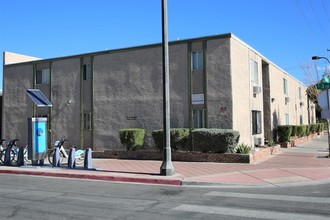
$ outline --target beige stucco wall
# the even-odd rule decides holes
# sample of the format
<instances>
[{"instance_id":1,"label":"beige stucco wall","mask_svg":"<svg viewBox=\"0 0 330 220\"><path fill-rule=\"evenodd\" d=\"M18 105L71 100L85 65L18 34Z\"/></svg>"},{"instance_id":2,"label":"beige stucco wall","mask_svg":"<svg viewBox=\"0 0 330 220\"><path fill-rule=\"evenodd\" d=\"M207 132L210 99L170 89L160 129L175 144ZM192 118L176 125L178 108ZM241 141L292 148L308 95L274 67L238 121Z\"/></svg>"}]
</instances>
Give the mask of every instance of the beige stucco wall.
<instances>
[{"instance_id":1,"label":"beige stucco wall","mask_svg":"<svg viewBox=\"0 0 330 220\"><path fill-rule=\"evenodd\" d=\"M122 148L119 138L119 129L126 128L145 128L147 136L146 141L148 145L153 145L151 137L151 132L156 129L161 129L163 125L162 66L161 47L152 47L135 50L94 56L94 143L94 147L98 149L111 148L115 149ZM186 127L188 124L188 103L187 56L187 49L186 45L175 45L170 47L170 85L171 127Z\"/></svg>"},{"instance_id":2,"label":"beige stucco wall","mask_svg":"<svg viewBox=\"0 0 330 220\"><path fill-rule=\"evenodd\" d=\"M5 65L10 64L26 62L31 61L38 60L42 59L40 58L34 57L20 54L9 52L3 52L3 62Z\"/></svg>"},{"instance_id":3,"label":"beige stucco wall","mask_svg":"<svg viewBox=\"0 0 330 220\"><path fill-rule=\"evenodd\" d=\"M208 120L210 128L214 128L233 129L233 103L231 83L232 83L232 79L230 75L231 70L230 59L230 40L226 38L222 39L211 40L207 42L207 96L208 104L207 102L208 112Z\"/></svg>"},{"instance_id":4,"label":"beige stucco wall","mask_svg":"<svg viewBox=\"0 0 330 220\"><path fill-rule=\"evenodd\" d=\"M281 70L275 66L270 66L270 77L271 97L275 100L271 103L272 119L273 129L278 125L285 125L286 123L285 115L288 114L290 119L289 124L292 125L296 125L300 124L300 115L304 116L303 117L303 124L308 124L307 99L306 92L306 88L303 84ZM285 102L285 98L283 81L284 77L288 82L288 92L290 99L288 103ZM301 86L301 100L299 98L298 88ZM300 102L304 103L303 106L300 106Z\"/></svg>"},{"instance_id":5,"label":"beige stucco wall","mask_svg":"<svg viewBox=\"0 0 330 220\"><path fill-rule=\"evenodd\" d=\"M4 71L3 98L3 113L2 118L3 122L2 131L2 137L8 140L16 138L20 139L19 145L24 146L27 141L27 118L32 117L33 111L33 102L27 96L25 92L27 88L33 88L32 80L33 64L25 64L27 65L22 65L10 67L11 68L4 67Z\"/></svg>"},{"instance_id":6,"label":"beige stucco wall","mask_svg":"<svg viewBox=\"0 0 330 220\"><path fill-rule=\"evenodd\" d=\"M74 58L72 59L66 59L54 61L52 67L52 100L53 106L51 119L52 131L51 136L54 141L59 139L64 138L68 139L71 145L80 146L80 58Z\"/></svg>"}]
</instances>

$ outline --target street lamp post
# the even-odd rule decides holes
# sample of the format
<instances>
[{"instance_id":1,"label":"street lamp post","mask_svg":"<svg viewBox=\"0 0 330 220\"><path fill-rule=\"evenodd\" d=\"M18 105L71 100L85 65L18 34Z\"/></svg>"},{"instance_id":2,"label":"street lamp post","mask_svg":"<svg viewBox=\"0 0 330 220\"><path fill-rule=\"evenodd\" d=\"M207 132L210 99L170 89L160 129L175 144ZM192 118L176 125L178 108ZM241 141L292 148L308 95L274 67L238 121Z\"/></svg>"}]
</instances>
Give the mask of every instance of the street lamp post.
<instances>
[{"instance_id":1,"label":"street lamp post","mask_svg":"<svg viewBox=\"0 0 330 220\"><path fill-rule=\"evenodd\" d=\"M164 145L163 152L163 161L160 170L160 175L170 176L174 174L174 168L171 159L170 133L170 110L169 87L169 64L168 41L168 31L167 8L167 0L162 0L162 42L163 64L163 147Z\"/></svg>"},{"instance_id":2,"label":"street lamp post","mask_svg":"<svg viewBox=\"0 0 330 220\"><path fill-rule=\"evenodd\" d=\"M328 113L327 124L328 140L329 158L330 156L330 111L329 96L329 89L326 90L327 94L327 105ZM313 56L312 59L313 60L325 59L330 65L330 63L329 59L325 57Z\"/></svg>"}]
</instances>

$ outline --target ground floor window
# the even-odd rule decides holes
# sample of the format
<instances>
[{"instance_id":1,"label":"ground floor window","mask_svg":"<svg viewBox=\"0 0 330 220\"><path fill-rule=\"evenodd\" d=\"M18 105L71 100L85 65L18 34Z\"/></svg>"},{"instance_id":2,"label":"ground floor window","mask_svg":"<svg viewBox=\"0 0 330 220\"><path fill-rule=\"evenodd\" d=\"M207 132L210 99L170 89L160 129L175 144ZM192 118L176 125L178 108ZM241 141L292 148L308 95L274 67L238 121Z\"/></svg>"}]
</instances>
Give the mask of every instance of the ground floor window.
<instances>
[{"instance_id":1,"label":"ground floor window","mask_svg":"<svg viewBox=\"0 0 330 220\"><path fill-rule=\"evenodd\" d=\"M285 120L287 126L288 124L289 126L290 122L289 114L285 114Z\"/></svg>"},{"instance_id":2,"label":"ground floor window","mask_svg":"<svg viewBox=\"0 0 330 220\"><path fill-rule=\"evenodd\" d=\"M84 125L83 125L85 130L90 130L92 129L91 122L92 117L92 113L84 113L83 117L83 121Z\"/></svg>"},{"instance_id":3,"label":"ground floor window","mask_svg":"<svg viewBox=\"0 0 330 220\"><path fill-rule=\"evenodd\" d=\"M204 114L204 110L193 110L193 116L194 128L204 128L205 126Z\"/></svg>"},{"instance_id":4,"label":"ground floor window","mask_svg":"<svg viewBox=\"0 0 330 220\"><path fill-rule=\"evenodd\" d=\"M303 125L303 117L304 116L300 115L300 125Z\"/></svg>"},{"instance_id":5,"label":"ground floor window","mask_svg":"<svg viewBox=\"0 0 330 220\"><path fill-rule=\"evenodd\" d=\"M262 133L262 128L261 115L261 111L252 111L252 134L258 134Z\"/></svg>"}]
</instances>

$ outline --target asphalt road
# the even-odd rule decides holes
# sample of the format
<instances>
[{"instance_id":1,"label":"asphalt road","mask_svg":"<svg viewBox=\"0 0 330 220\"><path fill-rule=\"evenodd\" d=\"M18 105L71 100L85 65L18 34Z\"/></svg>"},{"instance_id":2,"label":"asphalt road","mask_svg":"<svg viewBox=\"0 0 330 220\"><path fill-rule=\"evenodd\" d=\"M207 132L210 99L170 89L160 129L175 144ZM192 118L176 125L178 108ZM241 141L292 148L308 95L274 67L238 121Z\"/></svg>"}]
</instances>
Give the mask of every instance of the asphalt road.
<instances>
[{"instance_id":1,"label":"asphalt road","mask_svg":"<svg viewBox=\"0 0 330 220\"><path fill-rule=\"evenodd\" d=\"M244 219L295 219L299 220L310 219L316 220L321 219L330 219L330 184L326 183L318 185L287 187L278 188L274 187L240 188L236 187L216 188L176 187L153 185L144 185L69 179L65 179L12 175L0 175L0 219L89 219L116 219L120 220L137 219L150 219L154 220L161 219Z\"/></svg>"}]
</instances>

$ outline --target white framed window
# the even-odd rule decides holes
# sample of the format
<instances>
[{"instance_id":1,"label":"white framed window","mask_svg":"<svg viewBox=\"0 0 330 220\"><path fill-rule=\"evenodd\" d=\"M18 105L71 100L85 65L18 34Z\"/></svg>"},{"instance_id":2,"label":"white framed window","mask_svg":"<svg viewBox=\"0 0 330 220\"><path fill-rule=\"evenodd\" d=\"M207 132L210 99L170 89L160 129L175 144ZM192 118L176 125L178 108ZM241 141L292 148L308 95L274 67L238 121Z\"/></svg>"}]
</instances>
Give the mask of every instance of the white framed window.
<instances>
[{"instance_id":1,"label":"white framed window","mask_svg":"<svg viewBox=\"0 0 330 220\"><path fill-rule=\"evenodd\" d=\"M193 51L192 54L192 70L202 70L203 68L203 51Z\"/></svg>"},{"instance_id":2,"label":"white framed window","mask_svg":"<svg viewBox=\"0 0 330 220\"><path fill-rule=\"evenodd\" d=\"M289 114L285 114L285 121L286 125L290 125L290 119Z\"/></svg>"},{"instance_id":3,"label":"white framed window","mask_svg":"<svg viewBox=\"0 0 330 220\"><path fill-rule=\"evenodd\" d=\"M83 125L85 130L91 130L92 128L91 120L92 118L92 113L84 113L83 116Z\"/></svg>"},{"instance_id":4,"label":"white framed window","mask_svg":"<svg viewBox=\"0 0 330 220\"><path fill-rule=\"evenodd\" d=\"M194 128L204 128L205 126L204 114L204 110L193 110L193 116Z\"/></svg>"},{"instance_id":5,"label":"white framed window","mask_svg":"<svg viewBox=\"0 0 330 220\"><path fill-rule=\"evenodd\" d=\"M50 82L50 69L40 69L42 70L37 70L36 73L36 84L49 84Z\"/></svg>"},{"instance_id":6,"label":"white framed window","mask_svg":"<svg viewBox=\"0 0 330 220\"><path fill-rule=\"evenodd\" d=\"M255 134L261 134L262 132L262 124L261 115L261 111L252 111L252 132L253 136Z\"/></svg>"},{"instance_id":7,"label":"white framed window","mask_svg":"<svg viewBox=\"0 0 330 220\"><path fill-rule=\"evenodd\" d=\"M251 81L258 85L259 84L258 73L258 64L255 60L251 59L250 62L250 73Z\"/></svg>"},{"instance_id":8,"label":"white framed window","mask_svg":"<svg viewBox=\"0 0 330 220\"><path fill-rule=\"evenodd\" d=\"M83 67L83 80L90 80L91 78L91 65L89 64L84 64Z\"/></svg>"},{"instance_id":9,"label":"white framed window","mask_svg":"<svg viewBox=\"0 0 330 220\"><path fill-rule=\"evenodd\" d=\"M288 95L288 83L287 79L283 78L283 87L284 91L283 89L285 95L289 96Z\"/></svg>"}]
</instances>

